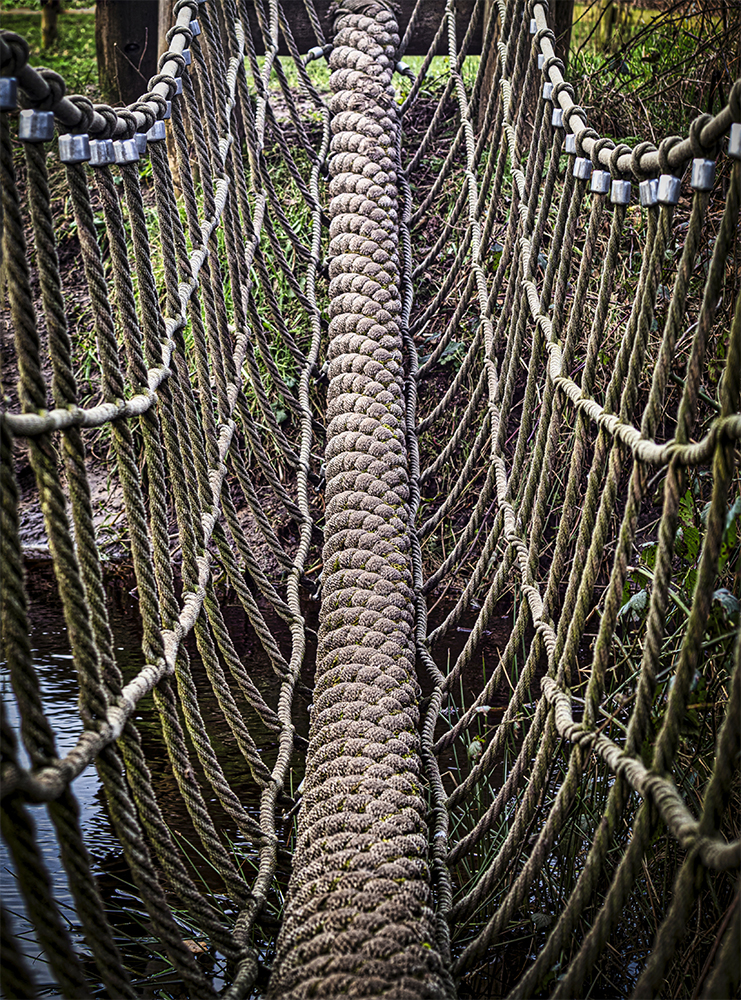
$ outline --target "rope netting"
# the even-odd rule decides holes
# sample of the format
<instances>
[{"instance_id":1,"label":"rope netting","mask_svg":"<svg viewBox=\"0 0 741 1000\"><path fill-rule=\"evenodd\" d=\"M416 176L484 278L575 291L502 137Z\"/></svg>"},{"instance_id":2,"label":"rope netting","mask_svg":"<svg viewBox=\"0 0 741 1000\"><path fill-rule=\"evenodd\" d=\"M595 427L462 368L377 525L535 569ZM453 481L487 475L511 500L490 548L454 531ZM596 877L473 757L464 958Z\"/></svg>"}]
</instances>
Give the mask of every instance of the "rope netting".
<instances>
[{"instance_id":1,"label":"rope netting","mask_svg":"<svg viewBox=\"0 0 741 1000\"><path fill-rule=\"evenodd\" d=\"M741 306L736 240L741 192L741 81L721 114L697 118L688 137L618 145L590 130L556 55L545 2L477 2L463 34L450 0L428 54L413 67L401 62L424 10L419 0L402 34L392 3L348 0L329 17L305 2L317 46L302 54L278 0L179 0L159 74L141 100L123 111L67 95L57 74L30 68L24 39L2 32L2 271L13 339L2 355L2 645L15 705L2 711L2 831L34 934L63 996L138 996L97 882L72 782L93 764L152 934L191 998L217 995L182 913L229 970L221 996L659 996L691 952L701 972L671 995L730 997L739 989L738 818L741 688L739 620ZM79 686L80 738L62 757L33 656L21 517L30 494L43 520ZM105 585L106 541L91 484L91 450L107 435L112 488L122 505L143 630L142 666L123 671L116 658ZM2 908L3 992L11 998L38 994L10 914ZM47 811L86 950L84 961L34 828L36 811ZM174 785L163 793L137 713L151 692ZM205 717L204 702L216 704L258 806L247 805ZM228 627L223 595L239 603L273 675L265 681ZM168 817L171 796L179 796L211 876L202 881ZM320 602L314 689L304 687L315 636L306 619ZM308 741L295 730L305 700L311 700ZM59 223L60 192L73 217L72 240ZM315 70L326 59L329 91Z\"/></svg>"}]
</instances>

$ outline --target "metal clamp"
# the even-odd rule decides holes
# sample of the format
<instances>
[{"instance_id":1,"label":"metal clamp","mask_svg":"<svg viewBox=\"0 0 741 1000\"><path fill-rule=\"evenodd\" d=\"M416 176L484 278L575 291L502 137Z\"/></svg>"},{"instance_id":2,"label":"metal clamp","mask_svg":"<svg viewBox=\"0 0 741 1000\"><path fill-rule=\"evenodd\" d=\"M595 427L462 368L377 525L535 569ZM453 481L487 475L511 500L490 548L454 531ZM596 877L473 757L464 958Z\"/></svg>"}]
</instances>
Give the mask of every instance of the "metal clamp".
<instances>
[{"instance_id":1,"label":"metal clamp","mask_svg":"<svg viewBox=\"0 0 741 1000\"><path fill-rule=\"evenodd\" d=\"M193 37L198 37L201 33L201 29L197 19L195 19L189 22L189 28Z\"/></svg>"},{"instance_id":2,"label":"metal clamp","mask_svg":"<svg viewBox=\"0 0 741 1000\"><path fill-rule=\"evenodd\" d=\"M17 106L18 96L17 77L2 77L0 80L0 111L5 111L14 110Z\"/></svg>"},{"instance_id":3,"label":"metal clamp","mask_svg":"<svg viewBox=\"0 0 741 1000\"><path fill-rule=\"evenodd\" d=\"M610 193L610 199L613 204L620 205L629 205L631 198L631 193L632 189L631 182L627 180L616 179L612 181Z\"/></svg>"},{"instance_id":4,"label":"metal clamp","mask_svg":"<svg viewBox=\"0 0 741 1000\"><path fill-rule=\"evenodd\" d=\"M163 140L166 138L166 132L164 120L157 120L146 134L147 142Z\"/></svg>"},{"instance_id":5,"label":"metal clamp","mask_svg":"<svg viewBox=\"0 0 741 1000\"><path fill-rule=\"evenodd\" d=\"M92 166L97 167L108 166L114 164L116 160L113 141L109 139L90 140L90 162Z\"/></svg>"},{"instance_id":6,"label":"metal clamp","mask_svg":"<svg viewBox=\"0 0 741 1000\"><path fill-rule=\"evenodd\" d=\"M544 100L552 102L553 98L553 84L549 82L545 82L543 86L542 96Z\"/></svg>"},{"instance_id":7,"label":"metal clamp","mask_svg":"<svg viewBox=\"0 0 741 1000\"><path fill-rule=\"evenodd\" d=\"M577 157L574 162L573 169L573 176L584 181L589 180L593 169L591 160L586 157Z\"/></svg>"},{"instance_id":8,"label":"metal clamp","mask_svg":"<svg viewBox=\"0 0 741 1000\"><path fill-rule=\"evenodd\" d=\"M640 205L645 208L649 208L655 206L658 202L658 194L659 182L657 178L644 180L639 183L639 197Z\"/></svg>"},{"instance_id":9,"label":"metal clamp","mask_svg":"<svg viewBox=\"0 0 741 1000\"><path fill-rule=\"evenodd\" d=\"M19 125L19 137L23 142L38 143L49 142L54 136L54 112L31 109L25 109L20 112Z\"/></svg>"},{"instance_id":10,"label":"metal clamp","mask_svg":"<svg viewBox=\"0 0 741 1000\"><path fill-rule=\"evenodd\" d=\"M590 185L590 192L598 194L607 194L610 189L611 177L610 172L602 169L597 169L592 171Z\"/></svg>"},{"instance_id":11,"label":"metal clamp","mask_svg":"<svg viewBox=\"0 0 741 1000\"><path fill-rule=\"evenodd\" d=\"M678 203L681 191L681 179L672 174L661 174L658 183L658 192L657 199L660 204L669 205L675 205Z\"/></svg>"},{"instance_id":12,"label":"metal clamp","mask_svg":"<svg viewBox=\"0 0 741 1000\"><path fill-rule=\"evenodd\" d=\"M146 154L147 148L147 133L137 132L133 137L136 144L138 153L140 158Z\"/></svg>"},{"instance_id":13,"label":"metal clamp","mask_svg":"<svg viewBox=\"0 0 741 1000\"><path fill-rule=\"evenodd\" d=\"M133 137L115 141L113 143L115 162L120 165L130 164L138 161L140 157L136 140Z\"/></svg>"},{"instance_id":14,"label":"metal clamp","mask_svg":"<svg viewBox=\"0 0 741 1000\"><path fill-rule=\"evenodd\" d=\"M58 144L59 156L61 162L68 164L76 164L89 161L91 157L90 144L89 136L85 133L80 134L64 134L59 136Z\"/></svg>"},{"instance_id":15,"label":"metal clamp","mask_svg":"<svg viewBox=\"0 0 741 1000\"><path fill-rule=\"evenodd\" d=\"M559 129L564 128L563 115L563 109L554 107L552 114L552 118L551 122L552 126Z\"/></svg>"},{"instance_id":16,"label":"metal clamp","mask_svg":"<svg viewBox=\"0 0 741 1000\"><path fill-rule=\"evenodd\" d=\"M737 159L741 159L741 123L733 123L731 127L729 135L728 150L728 156Z\"/></svg>"},{"instance_id":17,"label":"metal clamp","mask_svg":"<svg viewBox=\"0 0 741 1000\"><path fill-rule=\"evenodd\" d=\"M712 190L715 178L715 160L700 158L694 158L692 164L691 181L691 185L693 189L706 192Z\"/></svg>"}]
</instances>

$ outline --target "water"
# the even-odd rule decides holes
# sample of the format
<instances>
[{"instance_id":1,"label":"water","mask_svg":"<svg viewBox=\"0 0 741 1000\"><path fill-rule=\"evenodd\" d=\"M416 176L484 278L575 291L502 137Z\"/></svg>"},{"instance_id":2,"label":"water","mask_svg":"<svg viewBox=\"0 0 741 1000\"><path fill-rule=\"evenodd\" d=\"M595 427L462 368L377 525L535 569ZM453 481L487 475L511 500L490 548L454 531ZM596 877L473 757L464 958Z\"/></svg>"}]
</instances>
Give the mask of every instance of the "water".
<instances>
[{"instance_id":1,"label":"water","mask_svg":"<svg viewBox=\"0 0 741 1000\"><path fill-rule=\"evenodd\" d=\"M96 878L117 943L139 987L149 984L144 996L180 997L177 980L168 978L168 964L155 956L156 945L149 932L147 913L132 888L133 880L109 819L103 787L92 764L72 784L80 809L80 822ZM48 564L34 564L27 577L30 612L30 637L46 715L55 733L59 757L73 748L82 730L77 707L78 687L63 614L52 571ZM135 717L164 818L194 866L196 879L207 885L229 918L232 914L220 879L194 846L198 840L172 774L151 694L139 704ZM193 641L187 643L202 714L215 750L229 782L247 811L257 819L260 798L213 693ZM140 619L134 578L123 575L108 584L107 600L117 662L126 680L131 679L142 664ZM0 890L5 908L12 913L13 928L43 996L59 995L28 920L4 842L0 841ZM276 705L279 681L246 619L242 607L226 598L221 607L235 646L268 704ZM74 912L72 898L59 857L55 832L44 805L28 807L37 828L37 841L53 881L54 892L74 945L84 959L88 952ZM248 883L255 851L240 835L233 821L223 812L195 759L194 769L217 827L242 856ZM308 701L316 649L309 643L302 680L306 688L296 696L294 724L299 735L308 735ZM470 615L435 654L442 668L453 662L467 639L474 615ZM488 677L507 638L508 621L499 616L482 652ZM275 734L263 728L248 709L250 728L268 766L272 766L278 749ZM17 731L19 719L7 669L0 664L0 688L11 726ZM285 655L290 651L287 627L267 609L262 610ZM471 764L447 752L440 757L441 770L456 777ZM226 984L223 957L212 951L204 959L212 962L213 984L218 991ZM467 702L481 684L481 657L463 679ZM294 754L293 789L297 787L304 773L301 751ZM316 630L317 601L303 606L309 629ZM184 937L198 940L198 930L184 926ZM261 950L268 954L272 935L267 929ZM278 880L285 885L287 866L284 858ZM440 608L434 618L442 620L451 607ZM279 834L289 835L289 822ZM498 717L503 702L492 713ZM92 984L91 995L101 992ZM29 762L21 750L22 764Z\"/></svg>"},{"instance_id":2,"label":"water","mask_svg":"<svg viewBox=\"0 0 741 1000\"><path fill-rule=\"evenodd\" d=\"M119 945L136 978L147 980L167 965L152 958L151 950L141 944L147 936L148 915L131 888L133 881L108 815L103 787L94 765L88 766L72 785L80 810L80 823L98 885ZM78 687L61 604L50 566L38 563L28 574L30 637L45 713L56 736L57 754L61 757L74 747L83 728L77 711ZM196 869L196 879L208 886L229 916L229 900L217 895L224 885L195 847L198 839L172 774L151 694L140 702L135 717L164 819ZM257 819L260 793L253 783L207 679L194 642L187 643L201 711L214 749L226 776L246 810ZM142 664L140 623L134 579L124 576L108 585L108 608L117 662L126 680L131 679ZM0 840L0 894L41 994L59 996L28 919L6 844ZM85 956L87 950L74 914L72 897L60 859L55 831L44 805L28 806L37 830L37 842L53 881L54 893L76 948ZM222 610L239 655L249 666L250 674L270 705L276 703L279 681L247 622L242 607L226 604ZM249 859L257 855L219 805L192 752L193 765L217 828L248 861L245 876L249 883ZM17 732L20 720L6 664L0 664L0 691L11 727ZM249 726L269 768L277 752L276 735L260 725L252 715ZM297 697L296 730L305 734L309 726L305 701ZM289 636L280 622L269 619L269 623L284 649ZM215 972L213 984L217 990L225 985L219 971L222 958L214 953ZM302 763L297 754L294 778L296 785L302 778ZM19 742L19 756L24 767L30 763ZM197 930L185 927L185 938L197 937ZM150 995L177 996L177 989Z\"/></svg>"}]
</instances>

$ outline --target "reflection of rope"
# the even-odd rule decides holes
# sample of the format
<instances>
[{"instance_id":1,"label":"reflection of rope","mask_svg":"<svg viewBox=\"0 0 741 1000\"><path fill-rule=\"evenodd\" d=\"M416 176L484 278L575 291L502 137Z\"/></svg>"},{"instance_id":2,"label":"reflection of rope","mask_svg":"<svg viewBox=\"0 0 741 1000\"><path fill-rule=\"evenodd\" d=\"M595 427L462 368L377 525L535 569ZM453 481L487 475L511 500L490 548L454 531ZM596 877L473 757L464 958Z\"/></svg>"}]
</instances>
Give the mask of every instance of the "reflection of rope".
<instances>
[{"instance_id":1,"label":"reflection of rope","mask_svg":"<svg viewBox=\"0 0 741 1000\"><path fill-rule=\"evenodd\" d=\"M741 845L726 840L726 805L738 775L740 639L726 628L727 697L715 758L695 810L674 771L694 676L702 671L741 433L741 297L724 329L741 192L741 80L720 115L697 118L688 137L620 146L590 130L555 53L545 3L499 0L485 25L480 0L460 41L451 1L400 108L390 82L425 10L418 2L401 41L391 3L349 0L335 11L335 37L327 45L313 2L304 3L319 48L333 70L331 103L314 83L278 0L222 0L222 11L180 0L158 75L130 109L112 109L66 93L58 75L29 68L27 43L6 31L0 38L4 107L12 111L16 84L26 108L20 130L24 155L14 159L11 116L0 110L3 258L15 347L20 411L0 413L3 647L21 720L16 734L2 713L2 828L35 931L65 996L90 993L34 833L29 803L47 803L83 934L110 995L134 997L126 955L104 916L70 782L95 760L116 832L156 935L192 996L214 995L172 905L180 907L228 962L228 998L247 997L257 980L262 916L277 900L281 807L299 818L294 861L269 993L454 996L453 979L500 955L502 936L543 893L543 873L569 856L570 877L547 936L510 995L533 996L559 967L553 996L580 996L625 915L661 828L686 852L634 995L655 996L681 947L702 878L739 870ZM31 652L21 539L17 439L25 439L74 655L84 730L75 748L59 761ZM85 453L88 429L105 428L125 510L143 628L144 667L129 679L116 666ZM64 170L95 333L98 404L80 407L72 297L61 269L46 161L52 114L73 135ZM235 921L221 913L218 894L197 883L175 838L135 720L140 700L152 690L172 773L204 857L239 912ZM680 648L667 668L664 632L677 582L676 540L693 468L708 482L706 515ZM640 653L626 677L624 599L651 484L661 472L662 496ZM303 775L294 723L307 636L299 595L323 564L314 706L301 796L288 798ZM703 996L731 995L738 989L738 906L717 914L721 935L707 956ZM222 583L235 595L276 678L266 687L236 645L223 611ZM9 996L34 996L33 982L2 910L3 988ZM714 156L733 122L723 219L708 245ZM514 606L497 666L477 681L479 658L506 600ZM676 226L681 174L693 159L691 210L685 227ZM430 627L426 612L455 578L461 594ZM447 74L431 99L432 56L447 45ZM479 29L489 54L472 76L466 56ZM716 401L709 397L711 351L725 358ZM415 308L412 283L431 275L432 292ZM471 624L459 653L442 669L454 634ZM177 170L177 193L164 141L167 116ZM424 187L418 179L439 150L441 167ZM658 716L659 669L673 680ZM429 678L421 709L414 654ZM590 819L598 780L606 787L598 817ZM675 390L678 345L689 359ZM484 720L507 691L498 725ZM230 778L229 754L242 771L238 790ZM252 789L260 811L247 808L243 781ZM280 33L291 55L285 66L277 55ZM327 421L324 463L315 453ZM611 691L630 690L618 711ZM628 207L636 183L642 205Z\"/></svg>"}]
</instances>

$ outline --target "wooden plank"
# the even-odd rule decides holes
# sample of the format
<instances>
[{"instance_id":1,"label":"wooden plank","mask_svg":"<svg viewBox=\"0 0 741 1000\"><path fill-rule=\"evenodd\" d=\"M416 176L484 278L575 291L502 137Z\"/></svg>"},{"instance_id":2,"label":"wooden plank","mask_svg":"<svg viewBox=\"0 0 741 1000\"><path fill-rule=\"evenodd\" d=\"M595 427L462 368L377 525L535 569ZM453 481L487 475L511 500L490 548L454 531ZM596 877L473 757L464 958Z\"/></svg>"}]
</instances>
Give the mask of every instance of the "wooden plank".
<instances>
[{"instance_id":1,"label":"wooden plank","mask_svg":"<svg viewBox=\"0 0 741 1000\"><path fill-rule=\"evenodd\" d=\"M406 51L406 55L425 55L432 42L445 10L445 0L424 0L415 31L410 44ZM318 44L305 10L303 0L282 0L282 6L299 50L302 54ZM457 30L459 42L463 37L474 7L474 0L457 0ZM316 7L327 42L331 39L333 18L329 16L330 0L316 0ZM409 22L415 0L402 0L396 4L401 36ZM264 50L257 19L250 4L248 11L257 50L261 55ZM481 30L479 25L469 53L480 54L481 46ZM438 54L442 55L447 52L447 36L445 33ZM279 50L281 54L289 54L281 34Z\"/></svg>"}]
</instances>

